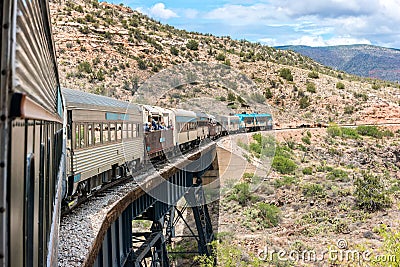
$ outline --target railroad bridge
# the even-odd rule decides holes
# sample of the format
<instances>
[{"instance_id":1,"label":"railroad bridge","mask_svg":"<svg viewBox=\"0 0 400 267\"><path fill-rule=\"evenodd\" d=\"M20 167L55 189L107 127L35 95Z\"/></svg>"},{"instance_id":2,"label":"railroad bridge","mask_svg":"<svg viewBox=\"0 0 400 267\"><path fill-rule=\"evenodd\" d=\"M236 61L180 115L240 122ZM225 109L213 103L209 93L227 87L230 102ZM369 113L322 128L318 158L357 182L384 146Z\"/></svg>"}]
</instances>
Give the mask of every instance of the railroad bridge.
<instances>
[{"instance_id":1,"label":"railroad bridge","mask_svg":"<svg viewBox=\"0 0 400 267\"><path fill-rule=\"evenodd\" d=\"M202 146L186 155L174 159L158 171L153 168L144 170L136 176L134 180L110 189L95 196L86 203L70 214L62 218L60 232L59 259L59 266L170 266L168 255L167 245L175 235L175 225L179 219L183 220L187 235L180 237L196 239L197 250L186 252L209 256L213 254L210 243L214 238L215 232L207 204L209 198L218 199L219 189L219 169L216 144L212 142ZM151 227L143 232L136 232L132 230L133 220L146 220L151 223ZM195 225L191 226L183 215L184 209L189 210ZM177 204L182 198L186 204L179 208ZM205 184L209 187L217 190L202 190Z\"/></svg>"}]
</instances>

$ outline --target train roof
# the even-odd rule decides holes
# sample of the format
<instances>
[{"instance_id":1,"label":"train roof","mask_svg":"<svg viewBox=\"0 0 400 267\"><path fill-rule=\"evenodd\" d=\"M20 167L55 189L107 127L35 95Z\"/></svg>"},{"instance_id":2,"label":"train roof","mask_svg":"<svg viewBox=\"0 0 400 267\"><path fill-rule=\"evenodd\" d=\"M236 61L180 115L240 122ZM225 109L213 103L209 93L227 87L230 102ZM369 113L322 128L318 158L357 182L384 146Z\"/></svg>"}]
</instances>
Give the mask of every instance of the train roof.
<instances>
[{"instance_id":1,"label":"train roof","mask_svg":"<svg viewBox=\"0 0 400 267\"><path fill-rule=\"evenodd\" d=\"M126 112L127 110L132 111L136 111L140 112L141 110L140 106L129 102L123 101L108 97L71 89L63 88L62 91L65 101L67 108L74 109L83 109L96 110L111 111Z\"/></svg>"},{"instance_id":2,"label":"train roof","mask_svg":"<svg viewBox=\"0 0 400 267\"><path fill-rule=\"evenodd\" d=\"M272 117L271 114L265 113L253 113L249 114L237 114L235 115L241 118L245 118L254 117L252 118L257 117L255 118L260 117Z\"/></svg>"},{"instance_id":3,"label":"train roof","mask_svg":"<svg viewBox=\"0 0 400 267\"><path fill-rule=\"evenodd\" d=\"M172 110L175 114L175 116L189 117L196 118L196 114L195 112L181 109L172 109Z\"/></svg>"},{"instance_id":4,"label":"train roof","mask_svg":"<svg viewBox=\"0 0 400 267\"><path fill-rule=\"evenodd\" d=\"M142 107L153 115L162 115L162 113L157 107L148 105L141 105Z\"/></svg>"}]
</instances>

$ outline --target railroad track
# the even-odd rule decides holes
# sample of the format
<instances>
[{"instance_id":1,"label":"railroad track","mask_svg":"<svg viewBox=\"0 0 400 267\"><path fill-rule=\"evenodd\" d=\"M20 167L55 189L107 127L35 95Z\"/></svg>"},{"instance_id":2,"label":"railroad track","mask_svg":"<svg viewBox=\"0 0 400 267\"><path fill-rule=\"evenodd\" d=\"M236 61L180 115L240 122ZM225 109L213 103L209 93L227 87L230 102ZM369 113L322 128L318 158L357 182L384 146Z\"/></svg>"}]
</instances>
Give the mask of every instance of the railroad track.
<instances>
[{"instance_id":1,"label":"railroad track","mask_svg":"<svg viewBox=\"0 0 400 267\"><path fill-rule=\"evenodd\" d=\"M370 123L372 124L336 124L340 127L345 127L354 128L360 126L400 126L400 123L380 123L374 124ZM289 127L283 128L275 128L272 130L279 131L295 130L304 129L314 129L327 128L328 126L329 125L315 126L306 125L304 126Z\"/></svg>"},{"instance_id":2,"label":"railroad track","mask_svg":"<svg viewBox=\"0 0 400 267\"><path fill-rule=\"evenodd\" d=\"M89 194L82 196L80 196L68 203L68 205L63 207L61 213L61 219L72 212L77 208L91 199L98 197L104 197L110 190L114 190L118 186L122 186L128 183L133 181L133 177L136 177L144 174L152 169L158 171L163 168L167 166L170 160L176 159L187 154L197 152L200 148L196 146L195 148L187 150L182 151L179 153L173 156L166 157L158 161L154 162L150 162L141 168L131 175L121 178L112 181L108 183L103 185L97 190L93 191ZM205 143L208 144L209 142Z\"/></svg>"}]
</instances>

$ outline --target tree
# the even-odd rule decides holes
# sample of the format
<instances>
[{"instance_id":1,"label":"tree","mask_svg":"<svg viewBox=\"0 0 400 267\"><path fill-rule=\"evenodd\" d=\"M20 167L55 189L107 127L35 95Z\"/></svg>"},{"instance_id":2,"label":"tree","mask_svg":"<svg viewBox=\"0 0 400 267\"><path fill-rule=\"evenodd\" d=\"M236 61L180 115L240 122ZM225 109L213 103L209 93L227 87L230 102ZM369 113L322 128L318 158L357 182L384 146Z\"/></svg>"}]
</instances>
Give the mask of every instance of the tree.
<instances>
[{"instance_id":1,"label":"tree","mask_svg":"<svg viewBox=\"0 0 400 267\"><path fill-rule=\"evenodd\" d=\"M225 54L221 53L219 53L216 57L217 60L220 61L224 61L226 57Z\"/></svg>"},{"instance_id":2,"label":"tree","mask_svg":"<svg viewBox=\"0 0 400 267\"><path fill-rule=\"evenodd\" d=\"M345 86L342 82L338 82L337 84L336 82L336 88L339 89L344 89L345 87Z\"/></svg>"},{"instance_id":3,"label":"tree","mask_svg":"<svg viewBox=\"0 0 400 267\"><path fill-rule=\"evenodd\" d=\"M141 60L143 59L139 59L137 60L139 69L144 70L148 69L147 68L147 66L145 62L146 61Z\"/></svg>"},{"instance_id":4,"label":"tree","mask_svg":"<svg viewBox=\"0 0 400 267\"><path fill-rule=\"evenodd\" d=\"M91 73L92 72L92 68L90 63L87 61L83 61L85 62L81 62L78 66L78 70L81 72Z\"/></svg>"},{"instance_id":5,"label":"tree","mask_svg":"<svg viewBox=\"0 0 400 267\"><path fill-rule=\"evenodd\" d=\"M362 209L368 212L374 212L379 210L383 210L391 205L391 200L387 193L383 183L380 177L367 172L363 172L363 178L357 178L354 184L356 188L355 189L354 194L358 208Z\"/></svg>"},{"instance_id":6,"label":"tree","mask_svg":"<svg viewBox=\"0 0 400 267\"><path fill-rule=\"evenodd\" d=\"M265 96L267 99L271 99L273 96L273 95L270 88L267 88L265 91Z\"/></svg>"},{"instance_id":7,"label":"tree","mask_svg":"<svg viewBox=\"0 0 400 267\"><path fill-rule=\"evenodd\" d=\"M282 68L279 73L280 77L281 77L287 80L288 81L293 81L293 77L291 73L291 70L287 68Z\"/></svg>"},{"instance_id":8,"label":"tree","mask_svg":"<svg viewBox=\"0 0 400 267\"><path fill-rule=\"evenodd\" d=\"M316 91L316 87L314 83L310 82L308 83L307 84L307 91L313 93L317 92Z\"/></svg>"},{"instance_id":9,"label":"tree","mask_svg":"<svg viewBox=\"0 0 400 267\"><path fill-rule=\"evenodd\" d=\"M190 39L186 45L187 48L191 50L198 50L199 43L195 40L191 39L191 41Z\"/></svg>"},{"instance_id":10,"label":"tree","mask_svg":"<svg viewBox=\"0 0 400 267\"><path fill-rule=\"evenodd\" d=\"M172 46L170 50L172 55L178 56L179 54L179 50L174 46Z\"/></svg>"},{"instance_id":11,"label":"tree","mask_svg":"<svg viewBox=\"0 0 400 267\"><path fill-rule=\"evenodd\" d=\"M300 108L303 109L307 108L310 104L309 100L307 96L303 96L305 97L302 97L299 101Z\"/></svg>"},{"instance_id":12,"label":"tree","mask_svg":"<svg viewBox=\"0 0 400 267\"><path fill-rule=\"evenodd\" d=\"M229 92L227 97L228 101L235 101L236 99L236 98L235 94L234 94L230 92Z\"/></svg>"},{"instance_id":13,"label":"tree","mask_svg":"<svg viewBox=\"0 0 400 267\"><path fill-rule=\"evenodd\" d=\"M317 79L319 78L319 76L318 72L313 71L309 73L308 74L309 79L310 78Z\"/></svg>"}]
</instances>

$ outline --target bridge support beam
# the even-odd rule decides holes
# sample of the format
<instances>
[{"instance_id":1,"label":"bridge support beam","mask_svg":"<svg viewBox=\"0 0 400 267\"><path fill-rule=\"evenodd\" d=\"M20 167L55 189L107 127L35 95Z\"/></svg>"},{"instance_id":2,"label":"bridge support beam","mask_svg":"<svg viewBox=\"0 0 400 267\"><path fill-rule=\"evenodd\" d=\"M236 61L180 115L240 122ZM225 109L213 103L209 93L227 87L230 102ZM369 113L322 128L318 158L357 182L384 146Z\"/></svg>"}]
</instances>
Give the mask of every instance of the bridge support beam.
<instances>
[{"instance_id":1,"label":"bridge support beam","mask_svg":"<svg viewBox=\"0 0 400 267\"><path fill-rule=\"evenodd\" d=\"M112 266L131 266L135 267L150 266L170 267L170 262L166 245L171 243L175 233L175 226L179 218L182 218L191 234L196 239L198 250L194 252L188 252L208 256L213 256L211 243L214 239L214 234L205 196L202 176L206 177L206 184L213 182L212 180L218 178L218 164L215 148L205 152L198 158L191 162L196 167L179 169L174 172L170 172L166 178L149 192L145 192L128 204L119 216L107 230L94 264L95 267ZM192 230L182 214L176 207L177 201L184 197L188 206L191 207L196 228ZM132 224L133 220L145 220L153 223L150 229L143 232L133 232ZM157 196L167 196L168 203L161 202Z\"/></svg>"},{"instance_id":2,"label":"bridge support beam","mask_svg":"<svg viewBox=\"0 0 400 267\"><path fill-rule=\"evenodd\" d=\"M214 239L214 235L212 227L211 219L209 215L208 209L204 195L204 193L201 182L201 179L199 178L195 187L192 187L189 191L185 196L185 198L192 210L196 226L198 239L198 251L200 255L212 256L212 250L211 243Z\"/></svg>"}]
</instances>

